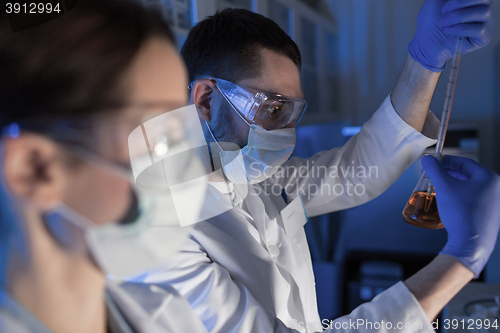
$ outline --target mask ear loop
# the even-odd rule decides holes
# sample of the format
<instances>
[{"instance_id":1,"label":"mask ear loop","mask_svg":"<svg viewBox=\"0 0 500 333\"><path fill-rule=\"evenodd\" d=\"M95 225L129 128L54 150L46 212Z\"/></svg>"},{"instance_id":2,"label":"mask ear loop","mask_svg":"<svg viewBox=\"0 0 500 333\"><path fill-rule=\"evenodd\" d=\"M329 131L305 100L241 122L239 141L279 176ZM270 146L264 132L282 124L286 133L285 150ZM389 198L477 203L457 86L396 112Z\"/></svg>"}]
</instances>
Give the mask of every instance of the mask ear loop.
<instances>
[{"instance_id":1,"label":"mask ear loop","mask_svg":"<svg viewBox=\"0 0 500 333\"><path fill-rule=\"evenodd\" d=\"M221 151L223 151L223 150L210 127L207 121L205 119L205 123L207 128L210 133L210 134ZM212 169L212 172L215 172L215 166L214 164L212 150L210 145L207 141L207 145L209 153L210 161ZM223 93L220 90L215 83L213 79L207 78L212 82L213 82L221 94L225 97ZM187 87L189 91L192 91L194 81L193 81Z\"/></svg>"},{"instance_id":2,"label":"mask ear loop","mask_svg":"<svg viewBox=\"0 0 500 333\"><path fill-rule=\"evenodd\" d=\"M208 124L208 123L205 119L205 123L212 137L218 146L222 153L224 151L220 145L215 137L215 136L210 127ZM210 144L207 144L209 152L212 169L213 172L215 172L215 168L213 160L212 150L211 149ZM229 182L225 175L224 175L226 186L228 186L228 192L229 190ZM234 198L233 199L234 201Z\"/></svg>"},{"instance_id":3,"label":"mask ear loop","mask_svg":"<svg viewBox=\"0 0 500 333\"><path fill-rule=\"evenodd\" d=\"M207 121L205 119L205 123L207 127L207 128L209 131L216 144L217 144L221 151L223 151L222 147L221 147L216 138L209 125Z\"/></svg>"},{"instance_id":4,"label":"mask ear loop","mask_svg":"<svg viewBox=\"0 0 500 333\"><path fill-rule=\"evenodd\" d=\"M207 128L215 142L218 146L221 151L223 151L222 147L220 145L215 137L215 136L210 127L208 124L208 123L205 119L205 123L207 127ZM207 144L209 152L210 160L213 173L215 170L215 168L213 160L212 150L208 141Z\"/></svg>"}]
</instances>

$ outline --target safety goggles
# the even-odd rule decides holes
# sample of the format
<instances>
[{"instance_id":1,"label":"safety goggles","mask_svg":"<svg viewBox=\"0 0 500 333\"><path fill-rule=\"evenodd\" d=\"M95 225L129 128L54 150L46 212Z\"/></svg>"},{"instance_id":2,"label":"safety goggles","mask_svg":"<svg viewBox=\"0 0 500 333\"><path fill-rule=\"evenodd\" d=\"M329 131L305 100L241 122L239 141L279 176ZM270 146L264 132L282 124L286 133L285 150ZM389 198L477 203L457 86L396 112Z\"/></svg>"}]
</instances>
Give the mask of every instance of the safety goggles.
<instances>
[{"instance_id":1,"label":"safety goggles","mask_svg":"<svg viewBox=\"0 0 500 333\"><path fill-rule=\"evenodd\" d=\"M260 92L253 89L242 87L226 80L210 78L227 101L236 110L251 124L255 124L267 130L271 130L283 128L291 125L296 126L307 109L308 104L304 99L284 96L279 94L264 92Z\"/></svg>"}]
</instances>

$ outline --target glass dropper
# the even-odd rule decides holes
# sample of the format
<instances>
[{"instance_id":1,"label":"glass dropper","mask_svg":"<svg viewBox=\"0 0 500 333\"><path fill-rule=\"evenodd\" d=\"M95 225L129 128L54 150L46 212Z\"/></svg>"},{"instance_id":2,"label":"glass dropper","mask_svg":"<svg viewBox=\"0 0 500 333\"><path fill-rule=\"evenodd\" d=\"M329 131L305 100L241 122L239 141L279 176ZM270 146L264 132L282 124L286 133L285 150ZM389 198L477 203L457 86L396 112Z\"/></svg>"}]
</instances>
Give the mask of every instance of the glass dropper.
<instances>
[{"instance_id":1,"label":"glass dropper","mask_svg":"<svg viewBox=\"0 0 500 333\"><path fill-rule=\"evenodd\" d=\"M445 100L442 115L440 128L437 141L435 155L437 159L441 158L444 142L446 136L454 95L459 67L460 63L463 44L463 38L459 37L457 40L453 57L452 62Z\"/></svg>"}]
</instances>

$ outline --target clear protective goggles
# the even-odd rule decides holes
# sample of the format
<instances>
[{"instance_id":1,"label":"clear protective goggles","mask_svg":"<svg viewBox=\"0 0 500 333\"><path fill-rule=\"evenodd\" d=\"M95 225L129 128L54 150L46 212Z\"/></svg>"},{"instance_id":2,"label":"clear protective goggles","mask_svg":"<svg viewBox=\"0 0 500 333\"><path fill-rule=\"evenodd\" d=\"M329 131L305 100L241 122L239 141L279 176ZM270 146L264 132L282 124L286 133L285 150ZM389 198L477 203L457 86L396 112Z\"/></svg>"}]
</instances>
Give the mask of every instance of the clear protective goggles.
<instances>
[{"instance_id":1,"label":"clear protective goggles","mask_svg":"<svg viewBox=\"0 0 500 333\"><path fill-rule=\"evenodd\" d=\"M260 92L250 88L245 88L231 82L222 79L208 78L213 82L224 97L250 124L255 124L267 130L273 130L291 126L296 126L307 109L308 104L304 99L284 96L279 94L264 92Z\"/></svg>"}]
</instances>

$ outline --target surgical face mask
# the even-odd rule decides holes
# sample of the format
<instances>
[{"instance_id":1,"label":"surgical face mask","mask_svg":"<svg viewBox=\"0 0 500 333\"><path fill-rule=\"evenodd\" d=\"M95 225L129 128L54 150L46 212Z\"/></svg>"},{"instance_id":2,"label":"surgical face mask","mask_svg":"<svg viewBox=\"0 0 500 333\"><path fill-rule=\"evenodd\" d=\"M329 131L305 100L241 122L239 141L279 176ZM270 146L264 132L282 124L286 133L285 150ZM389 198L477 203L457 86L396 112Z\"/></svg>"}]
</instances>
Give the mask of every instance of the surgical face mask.
<instances>
[{"instance_id":1,"label":"surgical face mask","mask_svg":"<svg viewBox=\"0 0 500 333\"><path fill-rule=\"evenodd\" d=\"M96 166L104 168L119 177L124 177L131 182L133 193L132 207L122 220L97 225L69 207L61 203L51 211L44 214L46 226L55 239L68 250L89 253L98 266L106 273L116 278L122 278L140 273L163 263L176 253L190 232L190 225L200 220L198 215L202 206L207 182L201 162L196 155L196 148L201 145L206 146L195 107L171 111L147 121L133 131L128 138L132 172L127 171L90 153L78 151L76 155ZM181 127L174 130L175 139L165 130L166 124L174 122ZM184 133L179 141L179 130ZM170 147L169 142L176 142L175 146Z\"/></svg>"},{"instance_id":2,"label":"surgical face mask","mask_svg":"<svg viewBox=\"0 0 500 333\"><path fill-rule=\"evenodd\" d=\"M102 271L115 278L123 278L137 274L165 262L176 253L189 234L190 228L185 216L183 220L177 214L175 202L170 191L139 187L136 183L132 183L132 204L125 216L119 221L112 221L98 225L89 220L69 207L61 203L45 215L44 219L47 227L60 244L69 250L82 252L87 251ZM181 201L190 198L187 204L191 204L192 216L196 216L200 206L196 204L196 198L204 194L204 188L199 186L188 186L184 187ZM162 182L157 173L149 171L150 175L141 175L141 183L149 184Z\"/></svg>"},{"instance_id":3,"label":"surgical face mask","mask_svg":"<svg viewBox=\"0 0 500 333\"><path fill-rule=\"evenodd\" d=\"M188 235L190 229L181 227L175 217L174 204L167 198L162 198L138 194L136 219L126 222L111 222L100 225L95 224L62 203L44 216L45 223L52 234L65 248L75 251L88 251L93 259L103 272L115 278L124 278L141 272L167 261L179 248Z\"/></svg>"},{"instance_id":4,"label":"surgical face mask","mask_svg":"<svg viewBox=\"0 0 500 333\"><path fill-rule=\"evenodd\" d=\"M206 124L211 134L221 150L220 157L223 170L227 178L234 183L241 184L256 184L261 182L272 176L279 168L291 155L295 146L296 135L295 128L286 128L269 131L255 125L250 125L248 141L247 145L240 150L232 151L224 151L218 142L207 123Z\"/></svg>"}]
</instances>

